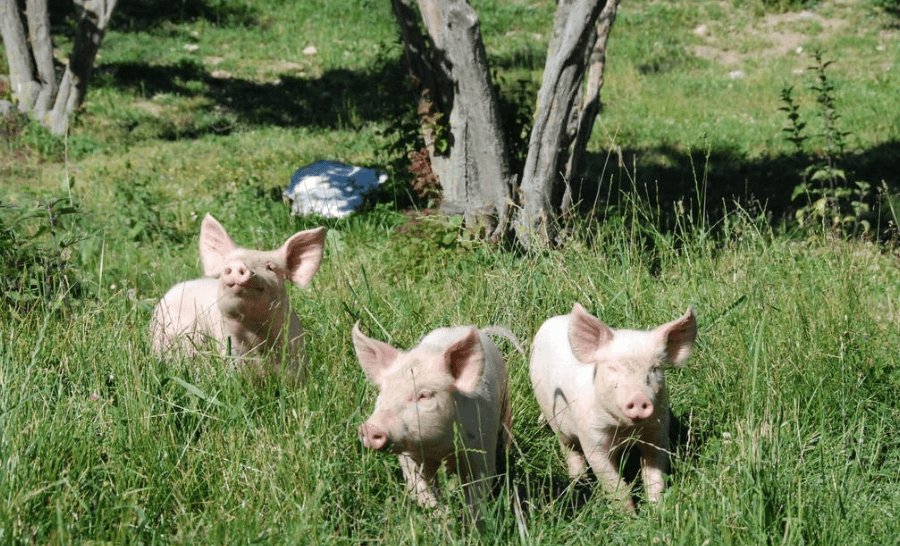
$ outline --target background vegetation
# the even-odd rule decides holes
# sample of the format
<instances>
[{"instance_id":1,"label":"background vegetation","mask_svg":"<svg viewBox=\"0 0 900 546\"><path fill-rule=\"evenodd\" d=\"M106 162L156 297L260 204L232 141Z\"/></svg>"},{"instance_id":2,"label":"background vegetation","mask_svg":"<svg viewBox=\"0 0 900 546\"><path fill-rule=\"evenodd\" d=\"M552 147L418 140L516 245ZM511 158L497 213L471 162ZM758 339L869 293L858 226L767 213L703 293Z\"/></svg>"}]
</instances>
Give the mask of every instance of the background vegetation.
<instances>
[{"instance_id":1,"label":"background vegetation","mask_svg":"<svg viewBox=\"0 0 900 546\"><path fill-rule=\"evenodd\" d=\"M801 2L624 1L610 41L603 111L595 129L588 172L565 251L526 255L481 242L452 219L417 212L430 204L411 190L405 151L414 147L410 105L388 2L297 2L192 1L123 3L104 43L87 103L64 140L13 114L0 122L0 541L4 543L486 543L885 544L900 536L900 367L900 273L896 246L900 149L900 28L897 3L884 0ZM488 507L483 534L459 523L464 504L459 488L449 487L450 516L419 509L405 497L395 458L364 451L355 434L376 396L356 364L348 332L358 318L372 336L406 348L434 327L452 324L504 324L527 341L547 317L567 312L577 300L612 326L646 328L670 320L693 304L699 313L700 341L686 368L668 371L673 411L674 468L663 501L630 517L609 506L592 484L571 486L552 434L538 423L524 359L504 343L512 375L516 443L510 461L514 470ZM172 283L200 275L196 246L199 218L213 213L242 245L274 248L294 231L324 223L329 229L325 261L310 290L290 294L307 330L313 366L306 389L255 384L214 357L164 363L150 356L146 330L153 305ZM524 136L552 25L553 4L543 1L492 2L474 1L516 138ZM387 169L393 181L363 212L342 220L291 217L280 195L294 170L319 158ZM59 20L56 45L64 56L72 29ZM522 506L522 527L510 506Z\"/></svg>"}]
</instances>

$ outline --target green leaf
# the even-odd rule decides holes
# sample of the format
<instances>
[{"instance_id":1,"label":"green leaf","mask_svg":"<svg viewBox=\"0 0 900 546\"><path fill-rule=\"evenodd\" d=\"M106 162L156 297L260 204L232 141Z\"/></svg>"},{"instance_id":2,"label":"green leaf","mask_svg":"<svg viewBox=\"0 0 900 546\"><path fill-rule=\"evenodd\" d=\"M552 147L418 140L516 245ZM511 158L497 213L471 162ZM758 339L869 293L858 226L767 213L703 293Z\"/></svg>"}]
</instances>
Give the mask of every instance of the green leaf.
<instances>
[{"instance_id":1,"label":"green leaf","mask_svg":"<svg viewBox=\"0 0 900 546\"><path fill-rule=\"evenodd\" d=\"M803 183L796 185L792 193L791 198L792 201L796 199L798 196L806 194L808 192L806 183Z\"/></svg>"},{"instance_id":2,"label":"green leaf","mask_svg":"<svg viewBox=\"0 0 900 546\"><path fill-rule=\"evenodd\" d=\"M828 200L826 197L822 197L816 201L812 206L813 210L816 215L820 217L824 217L826 212Z\"/></svg>"},{"instance_id":3,"label":"green leaf","mask_svg":"<svg viewBox=\"0 0 900 546\"><path fill-rule=\"evenodd\" d=\"M191 394L202 400L219 407L223 407L224 405L213 397L209 396L200 389L176 376L172 376L171 379L181 386Z\"/></svg>"}]
</instances>

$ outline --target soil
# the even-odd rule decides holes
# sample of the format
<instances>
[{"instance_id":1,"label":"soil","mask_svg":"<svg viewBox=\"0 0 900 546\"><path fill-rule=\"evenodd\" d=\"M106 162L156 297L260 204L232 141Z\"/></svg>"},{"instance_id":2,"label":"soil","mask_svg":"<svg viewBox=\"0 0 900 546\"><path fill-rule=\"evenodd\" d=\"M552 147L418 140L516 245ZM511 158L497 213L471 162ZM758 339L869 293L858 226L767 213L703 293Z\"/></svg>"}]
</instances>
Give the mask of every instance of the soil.
<instances>
[{"instance_id":1,"label":"soil","mask_svg":"<svg viewBox=\"0 0 900 546\"><path fill-rule=\"evenodd\" d=\"M694 55L717 63L727 67L737 66L747 58L763 59L780 57L793 53L801 53L805 43L815 38L825 38L841 30L847 24L844 20L836 18L828 18L810 11L767 15L754 21L744 28L724 27L712 22L699 25L693 29L693 33L702 39L704 43L692 46L690 50ZM743 43L759 43L760 47L750 47L740 50L733 49L734 45Z\"/></svg>"}]
</instances>

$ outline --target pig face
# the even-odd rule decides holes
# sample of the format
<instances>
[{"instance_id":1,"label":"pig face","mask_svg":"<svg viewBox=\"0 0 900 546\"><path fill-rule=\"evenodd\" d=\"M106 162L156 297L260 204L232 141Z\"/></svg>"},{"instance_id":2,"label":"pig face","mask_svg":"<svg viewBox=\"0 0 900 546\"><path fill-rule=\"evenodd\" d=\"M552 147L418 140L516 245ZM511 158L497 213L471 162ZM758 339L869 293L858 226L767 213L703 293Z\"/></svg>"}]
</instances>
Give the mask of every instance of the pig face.
<instances>
[{"instance_id":1,"label":"pig face","mask_svg":"<svg viewBox=\"0 0 900 546\"><path fill-rule=\"evenodd\" d=\"M690 355L696 336L696 318L692 307L681 318L658 327L652 331L612 330L598 319L585 311L583 307L576 303L573 308L569 331L569 342L573 353L581 364L594 366L593 383L597 401L613 421L627 425L638 425L645 422L659 419L662 412L668 412L663 371L663 364L682 365Z\"/></svg>"},{"instance_id":2,"label":"pig face","mask_svg":"<svg viewBox=\"0 0 900 546\"><path fill-rule=\"evenodd\" d=\"M357 324L353 331L353 340L360 364L370 382L380 388L373 415L360 427L359 436L366 447L401 454L407 454L414 458L439 458L453 452L454 426L456 419L456 393L475 391L481 380L484 361L484 353L477 330L473 328L465 335L442 350L420 346L409 352L402 352L385 343L368 338L361 333Z\"/></svg>"},{"instance_id":3,"label":"pig face","mask_svg":"<svg viewBox=\"0 0 900 546\"><path fill-rule=\"evenodd\" d=\"M324 228L319 228L298 233L289 238L279 249L271 251L248 250L238 247L219 222L208 213L201 224L200 253L205 275L220 278L218 290L218 304L223 316L244 321L265 321L283 307L286 312L288 305L284 284L287 279L302 287L307 286L321 264L324 240Z\"/></svg>"}]
</instances>

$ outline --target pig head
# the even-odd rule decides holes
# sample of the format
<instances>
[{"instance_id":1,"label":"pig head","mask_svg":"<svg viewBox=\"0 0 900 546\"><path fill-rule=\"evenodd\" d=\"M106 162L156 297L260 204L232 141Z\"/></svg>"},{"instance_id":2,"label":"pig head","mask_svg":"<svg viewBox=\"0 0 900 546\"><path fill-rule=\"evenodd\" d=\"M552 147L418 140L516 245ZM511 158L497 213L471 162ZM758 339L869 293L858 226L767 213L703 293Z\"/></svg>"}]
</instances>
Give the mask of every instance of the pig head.
<instances>
[{"instance_id":1,"label":"pig head","mask_svg":"<svg viewBox=\"0 0 900 546\"><path fill-rule=\"evenodd\" d=\"M217 351L224 354L230 346L231 355L237 357L253 356L256 363L263 354L275 370L282 369L302 380L304 359L303 331L297 316L291 309L285 285L288 280L301 287L307 286L322 262L325 230L321 227L293 234L278 250L266 251L252 250L239 247L217 220L207 213L202 223L199 243L201 260L206 277L179 283L168 291L155 308L151 324L152 346L161 357L171 351L188 356L196 354L211 343Z\"/></svg>"},{"instance_id":2,"label":"pig head","mask_svg":"<svg viewBox=\"0 0 900 546\"><path fill-rule=\"evenodd\" d=\"M359 429L359 436L365 447L398 455L409 491L422 506L437 506L436 473L442 464L460 475L470 508L474 507L476 500L487 492L490 478L495 475L498 444L510 429L507 364L496 346L485 334L474 327L441 328L425 336L415 348L406 353L362 334L357 323L351 334L359 362L368 380L379 389L374 412Z\"/></svg>"},{"instance_id":3,"label":"pig head","mask_svg":"<svg viewBox=\"0 0 900 546\"><path fill-rule=\"evenodd\" d=\"M533 341L529 373L536 397L544 417L557 435L573 479L579 477L589 464L607 492L622 503L627 510L633 510L630 492L619 473L618 455L625 446L633 443L641 451L642 477L649 501L657 501L664 487L663 473L668 469L668 437L670 417L663 368L663 364L682 365L690 355L697 333L695 313L691 308L680 318L649 331L613 330L576 303L571 314L551 318L542 325Z\"/></svg>"}]
</instances>

